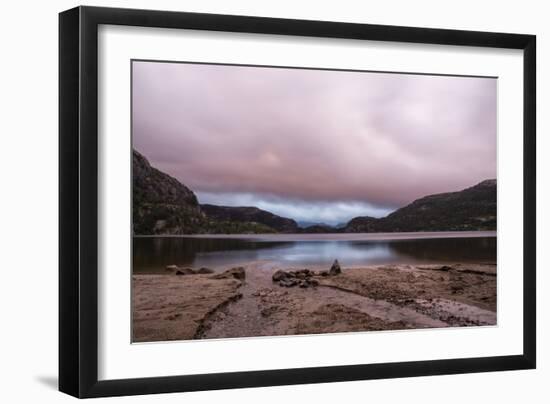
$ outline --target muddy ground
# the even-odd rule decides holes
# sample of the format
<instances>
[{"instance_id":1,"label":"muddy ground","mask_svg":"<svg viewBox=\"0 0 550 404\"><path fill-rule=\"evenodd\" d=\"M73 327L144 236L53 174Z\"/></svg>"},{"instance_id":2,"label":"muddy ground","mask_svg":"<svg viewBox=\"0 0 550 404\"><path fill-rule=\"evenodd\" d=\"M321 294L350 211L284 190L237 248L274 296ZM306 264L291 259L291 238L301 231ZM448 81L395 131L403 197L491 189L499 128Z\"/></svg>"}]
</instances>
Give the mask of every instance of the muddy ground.
<instances>
[{"instance_id":1,"label":"muddy ground","mask_svg":"<svg viewBox=\"0 0 550 404\"><path fill-rule=\"evenodd\" d=\"M496 265L487 263L471 264L462 263L434 265L393 265L344 268L341 274L330 276L313 275L319 286L301 287L283 287L272 281L272 275L279 269L290 270L269 262L253 262L242 265L244 273L237 277L233 272L220 275L230 268L216 268L216 274L199 274L133 275L133 342L305 334L488 325L496 325ZM310 268L318 273L329 268Z\"/></svg>"}]
</instances>

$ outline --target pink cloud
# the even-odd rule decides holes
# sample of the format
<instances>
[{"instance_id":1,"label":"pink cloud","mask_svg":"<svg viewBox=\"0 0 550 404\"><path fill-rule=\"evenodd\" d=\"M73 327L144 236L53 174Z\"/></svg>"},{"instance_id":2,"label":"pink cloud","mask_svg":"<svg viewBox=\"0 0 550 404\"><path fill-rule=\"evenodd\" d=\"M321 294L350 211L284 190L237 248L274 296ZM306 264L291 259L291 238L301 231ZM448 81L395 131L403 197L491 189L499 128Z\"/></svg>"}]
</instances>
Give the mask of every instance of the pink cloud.
<instances>
[{"instance_id":1,"label":"pink cloud","mask_svg":"<svg viewBox=\"0 0 550 404\"><path fill-rule=\"evenodd\" d=\"M426 194L462 189L488 178L496 178L496 79L249 67L172 63L133 62L133 146L160 169L171 174L197 192L258 194L308 201L358 201L376 205L400 206Z\"/></svg>"}]
</instances>

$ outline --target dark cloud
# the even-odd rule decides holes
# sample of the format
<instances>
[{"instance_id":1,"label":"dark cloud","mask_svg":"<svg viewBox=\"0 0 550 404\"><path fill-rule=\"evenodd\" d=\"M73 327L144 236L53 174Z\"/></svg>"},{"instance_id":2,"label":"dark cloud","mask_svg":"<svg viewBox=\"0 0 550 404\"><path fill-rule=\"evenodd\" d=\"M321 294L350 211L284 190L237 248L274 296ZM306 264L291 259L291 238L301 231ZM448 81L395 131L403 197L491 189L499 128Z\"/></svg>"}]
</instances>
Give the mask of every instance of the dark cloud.
<instances>
[{"instance_id":1,"label":"dark cloud","mask_svg":"<svg viewBox=\"0 0 550 404\"><path fill-rule=\"evenodd\" d=\"M284 200L314 204L339 203L351 205L359 203L384 210L389 206L400 206L427 194L461 189L496 175L496 79L412 75L163 63L133 62L133 146L148 157L152 164L176 177L196 191L206 195L255 195L258 200L268 195Z\"/></svg>"}]
</instances>

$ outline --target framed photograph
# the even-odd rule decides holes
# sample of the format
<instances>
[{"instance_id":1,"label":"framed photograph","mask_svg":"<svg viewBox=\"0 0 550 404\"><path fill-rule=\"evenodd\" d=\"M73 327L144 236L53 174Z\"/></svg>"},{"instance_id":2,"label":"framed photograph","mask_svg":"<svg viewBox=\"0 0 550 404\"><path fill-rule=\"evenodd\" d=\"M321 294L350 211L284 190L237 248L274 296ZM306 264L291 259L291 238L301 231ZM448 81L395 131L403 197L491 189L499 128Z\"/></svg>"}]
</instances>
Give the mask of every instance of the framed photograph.
<instances>
[{"instance_id":1,"label":"framed photograph","mask_svg":"<svg viewBox=\"0 0 550 404\"><path fill-rule=\"evenodd\" d=\"M59 390L79 398L433 375L536 368L535 225L535 36L527 35L175 12L79 7L59 14L60 149Z\"/></svg>"}]
</instances>

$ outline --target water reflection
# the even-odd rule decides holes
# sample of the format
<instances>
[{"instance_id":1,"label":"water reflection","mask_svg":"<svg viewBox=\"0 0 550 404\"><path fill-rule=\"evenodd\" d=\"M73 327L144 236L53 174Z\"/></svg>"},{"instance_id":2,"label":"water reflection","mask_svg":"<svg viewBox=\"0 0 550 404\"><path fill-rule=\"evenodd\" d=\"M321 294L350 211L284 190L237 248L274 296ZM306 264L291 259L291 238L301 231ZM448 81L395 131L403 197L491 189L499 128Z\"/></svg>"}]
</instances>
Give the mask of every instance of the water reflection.
<instances>
[{"instance_id":1,"label":"water reflection","mask_svg":"<svg viewBox=\"0 0 550 404\"><path fill-rule=\"evenodd\" d=\"M496 262L496 237L390 240L311 240L290 241L256 240L229 238L152 237L133 239L133 264L135 273L153 273L164 272L164 266L172 264L199 267L203 266L210 267L240 263L255 260L267 260L280 262L289 266L321 265L326 266L330 265L334 259L338 259L343 265L365 265L374 264L448 262L458 261L475 262Z\"/></svg>"},{"instance_id":2,"label":"water reflection","mask_svg":"<svg viewBox=\"0 0 550 404\"><path fill-rule=\"evenodd\" d=\"M496 262L496 252L497 246L496 237L482 237L478 238L460 238L436 239L416 240L400 240L392 243L391 247L396 253L403 257L410 257L420 261L471 261Z\"/></svg>"}]
</instances>

